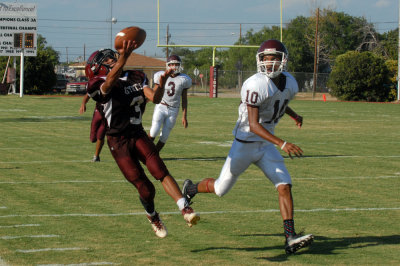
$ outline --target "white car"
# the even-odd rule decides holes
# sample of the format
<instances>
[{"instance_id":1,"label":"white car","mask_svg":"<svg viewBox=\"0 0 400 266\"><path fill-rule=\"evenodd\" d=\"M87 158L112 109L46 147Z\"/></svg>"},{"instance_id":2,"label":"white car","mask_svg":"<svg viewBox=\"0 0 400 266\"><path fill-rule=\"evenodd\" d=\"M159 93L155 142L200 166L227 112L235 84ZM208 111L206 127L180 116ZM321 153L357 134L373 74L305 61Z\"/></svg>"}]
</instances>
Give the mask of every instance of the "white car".
<instances>
[{"instance_id":1,"label":"white car","mask_svg":"<svg viewBox=\"0 0 400 266\"><path fill-rule=\"evenodd\" d=\"M74 82L68 82L66 88L66 94L85 94L86 92L86 85L88 80L87 79L85 76L80 76L82 77L78 77Z\"/></svg>"}]
</instances>

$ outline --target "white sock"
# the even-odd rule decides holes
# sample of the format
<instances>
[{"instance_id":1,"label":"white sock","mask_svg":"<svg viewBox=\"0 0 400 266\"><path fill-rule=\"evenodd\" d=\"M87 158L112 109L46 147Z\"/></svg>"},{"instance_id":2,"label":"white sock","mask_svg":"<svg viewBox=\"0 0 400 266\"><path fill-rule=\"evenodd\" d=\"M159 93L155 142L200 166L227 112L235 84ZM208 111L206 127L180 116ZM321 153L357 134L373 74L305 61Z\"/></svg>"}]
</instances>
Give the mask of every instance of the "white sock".
<instances>
[{"instance_id":1,"label":"white sock","mask_svg":"<svg viewBox=\"0 0 400 266\"><path fill-rule=\"evenodd\" d=\"M156 214L155 210L154 212L150 214L146 211L145 211L148 216L152 217Z\"/></svg>"},{"instance_id":2,"label":"white sock","mask_svg":"<svg viewBox=\"0 0 400 266\"><path fill-rule=\"evenodd\" d=\"M183 210L186 204L184 203L186 203L186 199L182 197L183 198L181 198L176 202L179 209L181 211Z\"/></svg>"}]
</instances>

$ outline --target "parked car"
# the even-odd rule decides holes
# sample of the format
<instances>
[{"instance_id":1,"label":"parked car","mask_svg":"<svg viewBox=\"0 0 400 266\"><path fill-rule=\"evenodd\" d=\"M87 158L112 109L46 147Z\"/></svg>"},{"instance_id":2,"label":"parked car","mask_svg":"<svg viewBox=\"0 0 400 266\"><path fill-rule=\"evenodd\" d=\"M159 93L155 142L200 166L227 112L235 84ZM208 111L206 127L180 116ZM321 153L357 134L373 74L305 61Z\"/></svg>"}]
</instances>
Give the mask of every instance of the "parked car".
<instances>
[{"instance_id":1,"label":"parked car","mask_svg":"<svg viewBox=\"0 0 400 266\"><path fill-rule=\"evenodd\" d=\"M85 76L80 76L72 82L68 82L66 86L66 94L85 94L86 92L86 85L88 80L87 79Z\"/></svg>"},{"instance_id":2,"label":"parked car","mask_svg":"<svg viewBox=\"0 0 400 266\"><path fill-rule=\"evenodd\" d=\"M65 92L67 86L68 80L64 74L57 74L57 80L55 86L53 86L54 93L55 92Z\"/></svg>"}]
</instances>

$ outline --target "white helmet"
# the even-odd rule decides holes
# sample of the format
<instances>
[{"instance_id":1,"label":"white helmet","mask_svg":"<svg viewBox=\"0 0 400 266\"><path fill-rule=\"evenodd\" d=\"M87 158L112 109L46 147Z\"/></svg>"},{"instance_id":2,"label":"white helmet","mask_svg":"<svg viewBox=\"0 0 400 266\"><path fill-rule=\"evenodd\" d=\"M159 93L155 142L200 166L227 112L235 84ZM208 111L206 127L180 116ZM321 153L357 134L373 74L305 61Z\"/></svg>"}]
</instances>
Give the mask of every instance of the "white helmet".
<instances>
[{"instance_id":1,"label":"white helmet","mask_svg":"<svg viewBox=\"0 0 400 266\"><path fill-rule=\"evenodd\" d=\"M172 69L174 70L174 74L179 74L183 69L182 65L182 61L178 55L172 55L168 57L166 65L167 69L167 70ZM177 66L170 66L170 64L180 64Z\"/></svg>"},{"instance_id":2,"label":"white helmet","mask_svg":"<svg viewBox=\"0 0 400 266\"><path fill-rule=\"evenodd\" d=\"M287 64L288 60L288 52L284 44L277 40L271 39L263 42L258 50L256 57L257 63L257 71L264 74L270 78L274 78L278 76L282 71L286 71ZM279 61L264 61L264 55L277 55L282 59ZM276 69L276 65L279 67Z\"/></svg>"}]
</instances>

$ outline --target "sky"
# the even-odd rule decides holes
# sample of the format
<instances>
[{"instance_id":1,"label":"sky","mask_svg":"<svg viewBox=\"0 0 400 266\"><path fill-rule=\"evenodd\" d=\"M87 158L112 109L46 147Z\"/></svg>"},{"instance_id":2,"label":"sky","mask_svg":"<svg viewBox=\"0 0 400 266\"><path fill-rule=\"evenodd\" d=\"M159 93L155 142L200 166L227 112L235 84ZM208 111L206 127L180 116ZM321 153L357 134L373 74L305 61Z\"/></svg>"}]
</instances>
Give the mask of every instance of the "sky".
<instances>
[{"instance_id":1,"label":"sky","mask_svg":"<svg viewBox=\"0 0 400 266\"><path fill-rule=\"evenodd\" d=\"M111 47L116 34L122 29L129 26L137 26L146 30L147 36L145 43L134 52L153 57L165 57L164 49L156 44L166 45L167 28L170 35L169 41L176 44L187 45L232 45L238 40L240 33L244 34L252 28L256 33L264 26L279 26L281 21L281 2L282 4L282 20L283 24L287 23L298 16L311 17L318 6L320 9L327 8L353 16L366 18L381 33L398 28L399 0L243 0L159 0L160 27L158 32L157 21L157 0L30 0L7 0L0 3L34 3L37 7L37 33L42 35L46 40L48 45L60 53L60 62L70 62L85 59L94 51L98 49ZM111 23L112 18L116 18L116 24Z\"/></svg>"}]
</instances>

